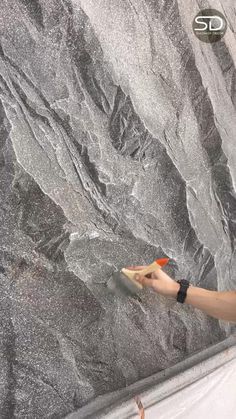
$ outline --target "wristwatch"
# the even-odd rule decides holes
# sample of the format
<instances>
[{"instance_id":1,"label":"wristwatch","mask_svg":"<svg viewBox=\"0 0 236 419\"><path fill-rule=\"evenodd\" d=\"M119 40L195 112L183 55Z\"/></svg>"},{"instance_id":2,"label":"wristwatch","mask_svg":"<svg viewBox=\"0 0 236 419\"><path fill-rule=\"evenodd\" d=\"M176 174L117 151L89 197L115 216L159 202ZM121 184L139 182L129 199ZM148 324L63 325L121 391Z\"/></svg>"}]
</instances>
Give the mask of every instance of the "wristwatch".
<instances>
[{"instance_id":1,"label":"wristwatch","mask_svg":"<svg viewBox=\"0 0 236 419\"><path fill-rule=\"evenodd\" d=\"M176 282L180 284L179 292L178 290L177 297L177 301L181 303L184 303L185 300L187 295L187 290L190 285L189 281L184 279L181 279Z\"/></svg>"}]
</instances>

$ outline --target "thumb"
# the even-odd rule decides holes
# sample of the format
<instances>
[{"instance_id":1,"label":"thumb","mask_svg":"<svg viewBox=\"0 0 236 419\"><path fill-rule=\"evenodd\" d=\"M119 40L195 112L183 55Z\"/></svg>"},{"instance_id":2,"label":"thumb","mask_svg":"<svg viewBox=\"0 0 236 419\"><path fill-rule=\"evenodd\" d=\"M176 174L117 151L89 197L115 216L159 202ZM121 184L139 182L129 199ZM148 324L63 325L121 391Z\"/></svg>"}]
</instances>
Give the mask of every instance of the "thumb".
<instances>
[{"instance_id":1,"label":"thumb","mask_svg":"<svg viewBox=\"0 0 236 419\"><path fill-rule=\"evenodd\" d=\"M139 274L135 274L134 279L138 282L145 287L149 287L154 288L155 286L156 281L155 280L151 278L147 278L146 276L143 276Z\"/></svg>"}]
</instances>

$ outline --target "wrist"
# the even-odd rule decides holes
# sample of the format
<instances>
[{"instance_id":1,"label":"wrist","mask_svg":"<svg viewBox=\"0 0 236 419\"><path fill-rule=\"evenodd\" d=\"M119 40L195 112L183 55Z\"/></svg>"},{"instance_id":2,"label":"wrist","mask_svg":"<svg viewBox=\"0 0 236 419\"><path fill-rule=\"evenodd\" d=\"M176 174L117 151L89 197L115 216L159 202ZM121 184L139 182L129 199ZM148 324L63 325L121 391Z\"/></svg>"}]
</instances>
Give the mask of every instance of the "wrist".
<instances>
[{"instance_id":1,"label":"wrist","mask_svg":"<svg viewBox=\"0 0 236 419\"><path fill-rule=\"evenodd\" d=\"M177 294L179 290L180 286L181 285L174 281L172 282L174 283L171 283L166 293L166 296L173 297L173 298L177 298Z\"/></svg>"}]
</instances>

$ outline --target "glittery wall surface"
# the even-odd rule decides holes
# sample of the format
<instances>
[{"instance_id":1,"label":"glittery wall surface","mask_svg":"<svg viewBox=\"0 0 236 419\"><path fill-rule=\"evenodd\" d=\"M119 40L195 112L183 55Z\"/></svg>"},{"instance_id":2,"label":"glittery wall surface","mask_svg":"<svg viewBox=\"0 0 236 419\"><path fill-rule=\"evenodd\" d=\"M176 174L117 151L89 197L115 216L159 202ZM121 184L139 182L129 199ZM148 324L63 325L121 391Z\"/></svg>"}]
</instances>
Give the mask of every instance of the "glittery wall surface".
<instances>
[{"instance_id":1,"label":"glittery wall surface","mask_svg":"<svg viewBox=\"0 0 236 419\"><path fill-rule=\"evenodd\" d=\"M168 256L173 263L165 269L174 278L189 278L192 283L211 289L229 289L235 286L236 260L235 256L236 184L236 84L235 1L212 1L210 5L222 10L229 21L225 37L215 44L204 44L195 37L192 30L192 18L206 2L170 0L1 0L0 31L0 206L0 331L0 418L63 418L97 396L118 389L172 365L193 353L225 338L225 327L198 311L159 296L148 290L143 293L140 301L112 296L105 285L114 270L132 264L148 264L158 257Z\"/></svg>"}]
</instances>

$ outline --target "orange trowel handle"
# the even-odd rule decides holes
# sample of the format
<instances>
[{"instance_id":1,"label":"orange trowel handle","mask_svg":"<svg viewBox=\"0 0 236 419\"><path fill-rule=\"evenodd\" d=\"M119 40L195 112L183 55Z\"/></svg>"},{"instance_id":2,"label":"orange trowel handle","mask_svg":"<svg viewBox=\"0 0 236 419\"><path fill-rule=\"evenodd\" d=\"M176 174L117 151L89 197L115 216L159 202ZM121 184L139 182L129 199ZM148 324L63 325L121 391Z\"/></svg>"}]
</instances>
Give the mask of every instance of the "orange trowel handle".
<instances>
[{"instance_id":1,"label":"orange trowel handle","mask_svg":"<svg viewBox=\"0 0 236 419\"><path fill-rule=\"evenodd\" d=\"M161 259L156 259L156 260L155 262L162 267L163 267L169 262L169 258L159 258Z\"/></svg>"},{"instance_id":2,"label":"orange trowel handle","mask_svg":"<svg viewBox=\"0 0 236 419\"><path fill-rule=\"evenodd\" d=\"M155 271L158 267L161 268L165 266L168 263L169 259L170 258L159 258L161 259L156 259L153 263L145 267L144 269L140 270L131 270L123 268L121 271L123 273L132 280L133 280L136 273L138 273L143 276L151 273Z\"/></svg>"}]
</instances>

